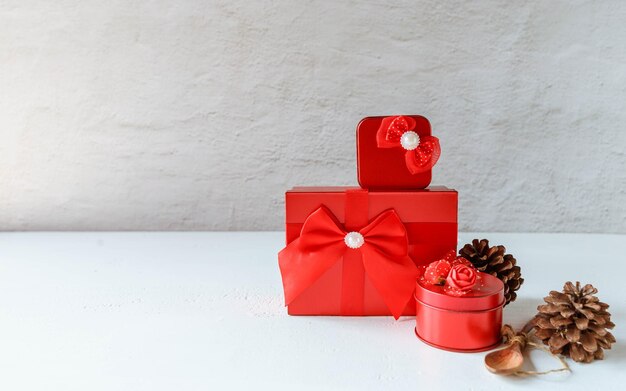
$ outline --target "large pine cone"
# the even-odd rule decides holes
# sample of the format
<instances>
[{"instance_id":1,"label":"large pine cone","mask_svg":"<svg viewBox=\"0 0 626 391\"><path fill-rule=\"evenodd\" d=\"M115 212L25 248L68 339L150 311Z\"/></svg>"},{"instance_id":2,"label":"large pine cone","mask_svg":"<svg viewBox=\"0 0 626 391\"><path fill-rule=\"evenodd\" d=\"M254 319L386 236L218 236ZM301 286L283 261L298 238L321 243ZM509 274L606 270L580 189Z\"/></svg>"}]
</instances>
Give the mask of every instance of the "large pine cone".
<instances>
[{"instance_id":1,"label":"large pine cone","mask_svg":"<svg viewBox=\"0 0 626 391\"><path fill-rule=\"evenodd\" d=\"M598 290L589 284L582 287L579 281L574 284L567 282L564 287L562 292L552 291L544 300L547 304L538 306L539 313L532 320L536 336L542 340L550 349L553 354L560 354L571 357L574 361L588 363L596 359L604 359L603 349L611 349L611 344L616 342L614 336L606 329L611 329L615 326L610 319L610 314L607 310L609 306L601 301L594 295Z\"/></svg>"},{"instance_id":2,"label":"large pine cone","mask_svg":"<svg viewBox=\"0 0 626 391\"><path fill-rule=\"evenodd\" d=\"M471 244L467 244L459 250L459 255L469 260L475 266L477 270L490 274L500 279L504 284L504 295L506 300L505 305L515 300L517 296L516 292L525 280L521 276L521 271L520 267L516 265L516 259L510 254L505 254L506 248L502 245L490 247L487 239L478 240L474 239Z\"/></svg>"}]
</instances>

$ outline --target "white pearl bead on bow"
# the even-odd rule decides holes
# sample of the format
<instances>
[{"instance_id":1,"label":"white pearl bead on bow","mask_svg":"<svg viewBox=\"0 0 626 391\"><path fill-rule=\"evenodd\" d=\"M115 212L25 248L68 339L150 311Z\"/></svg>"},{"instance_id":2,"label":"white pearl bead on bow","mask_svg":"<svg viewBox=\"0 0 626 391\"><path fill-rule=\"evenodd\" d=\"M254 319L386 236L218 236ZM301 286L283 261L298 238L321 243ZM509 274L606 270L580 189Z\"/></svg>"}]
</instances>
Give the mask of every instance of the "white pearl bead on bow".
<instances>
[{"instance_id":1,"label":"white pearl bead on bow","mask_svg":"<svg viewBox=\"0 0 626 391\"><path fill-rule=\"evenodd\" d=\"M417 148L420 143L420 138L418 134L416 132L412 131L408 131L404 133L403 133L400 139L400 142L402 146L405 150L413 150Z\"/></svg>"},{"instance_id":2,"label":"white pearl bead on bow","mask_svg":"<svg viewBox=\"0 0 626 391\"><path fill-rule=\"evenodd\" d=\"M364 243L364 238L362 234L358 232L353 231L346 234L344 238L344 243L345 241L346 246L352 249L357 249L361 247Z\"/></svg>"}]
</instances>

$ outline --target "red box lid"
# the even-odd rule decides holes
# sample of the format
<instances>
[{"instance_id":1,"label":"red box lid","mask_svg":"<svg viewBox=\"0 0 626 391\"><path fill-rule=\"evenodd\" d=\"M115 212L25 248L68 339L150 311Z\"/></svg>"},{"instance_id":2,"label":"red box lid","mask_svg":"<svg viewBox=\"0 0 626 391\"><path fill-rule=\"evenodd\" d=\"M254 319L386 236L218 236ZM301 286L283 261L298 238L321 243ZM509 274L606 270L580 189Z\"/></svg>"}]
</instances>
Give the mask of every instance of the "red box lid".
<instances>
[{"instance_id":1,"label":"red box lid","mask_svg":"<svg viewBox=\"0 0 626 391\"><path fill-rule=\"evenodd\" d=\"M439 285L433 285L425 283L419 279L416 284L415 298L424 304L444 310L468 312L488 310L504 305L504 286L501 280L491 275L483 272L479 273L480 281L473 287L471 291L462 296L452 296L444 293L444 287Z\"/></svg>"},{"instance_id":2,"label":"red box lid","mask_svg":"<svg viewBox=\"0 0 626 391\"><path fill-rule=\"evenodd\" d=\"M377 116L375 117L367 117L361 120L356 129L357 151L357 174L358 182L362 188L371 189L420 189L425 188L430 184L432 176L431 169L417 174L412 174L407 167L405 157L406 150L402 148L378 148L376 134L385 116ZM418 115L405 115L415 120L416 125L413 130L421 137L431 136L431 125L425 117Z\"/></svg>"},{"instance_id":3,"label":"red box lid","mask_svg":"<svg viewBox=\"0 0 626 391\"><path fill-rule=\"evenodd\" d=\"M399 191L368 191L368 217L371 219L392 206L403 222L428 222L457 223L457 207L458 195L456 190L441 186L434 186L426 189ZM346 191L355 190L364 191L357 187L296 187L286 192L286 223L301 223L316 209L322 204L329 208L341 223L345 223L345 218Z\"/></svg>"}]
</instances>

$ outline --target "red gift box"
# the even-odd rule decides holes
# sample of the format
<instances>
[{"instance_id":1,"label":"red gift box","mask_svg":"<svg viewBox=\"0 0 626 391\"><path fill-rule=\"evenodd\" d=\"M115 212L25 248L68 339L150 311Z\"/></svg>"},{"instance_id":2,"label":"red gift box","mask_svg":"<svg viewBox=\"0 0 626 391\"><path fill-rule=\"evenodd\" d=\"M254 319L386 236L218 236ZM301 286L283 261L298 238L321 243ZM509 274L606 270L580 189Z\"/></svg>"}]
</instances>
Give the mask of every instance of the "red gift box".
<instances>
[{"instance_id":1,"label":"red gift box","mask_svg":"<svg viewBox=\"0 0 626 391\"><path fill-rule=\"evenodd\" d=\"M501 340L502 312L505 301L504 296L504 286L501 280L491 275L484 273L478 273L479 281L467 294L460 296L453 296L446 294L444 286L434 285L426 283L421 279L417 281L415 295L417 311L415 333L423 341L430 345L441 349L462 352L472 352L489 350L500 344Z\"/></svg>"},{"instance_id":2,"label":"red gift box","mask_svg":"<svg viewBox=\"0 0 626 391\"><path fill-rule=\"evenodd\" d=\"M410 191L381 191L373 192L353 187L299 187L286 192L286 247L278 254L289 315L351 315L356 316L379 315L415 315L415 303L413 299L417 266L426 264L440 257L452 248L456 248L457 236L457 191L442 187Z\"/></svg>"},{"instance_id":3,"label":"red gift box","mask_svg":"<svg viewBox=\"0 0 626 391\"><path fill-rule=\"evenodd\" d=\"M370 117L364 118L358 125L356 130L357 146L357 175L359 184L364 188L371 189L424 189L431 183L431 169L438 159L440 154L440 149L438 139L432 136L430 123L425 117L417 115L406 115L408 116Z\"/></svg>"}]
</instances>

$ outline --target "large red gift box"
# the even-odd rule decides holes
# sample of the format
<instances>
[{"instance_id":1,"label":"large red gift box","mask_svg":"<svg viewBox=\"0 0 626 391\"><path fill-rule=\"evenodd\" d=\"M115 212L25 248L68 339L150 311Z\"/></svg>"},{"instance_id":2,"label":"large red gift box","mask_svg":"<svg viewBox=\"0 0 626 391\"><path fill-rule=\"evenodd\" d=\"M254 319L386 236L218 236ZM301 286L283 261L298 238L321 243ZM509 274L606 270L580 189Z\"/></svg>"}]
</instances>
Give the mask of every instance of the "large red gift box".
<instances>
[{"instance_id":1,"label":"large red gift box","mask_svg":"<svg viewBox=\"0 0 626 391\"><path fill-rule=\"evenodd\" d=\"M359 184L364 188L384 190L391 189L424 189L431 183L431 169L437 161L441 153L438 138L431 136L431 125L425 117L417 115L404 115L406 116L368 117L363 119L357 126L356 134L357 144L357 175Z\"/></svg>"},{"instance_id":2,"label":"large red gift box","mask_svg":"<svg viewBox=\"0 0 626 391\"><path fill-rule=\"evenodd\" d=\"M443 187L404 191L369 191L355 187L298 187L286 192L286 248L278 254L289 315L344 315L353 316L376 315L415 315L415 303L413 299L417 266L423 265L439 258L457 245L457 191ZM322 263L325 270L318 275L307 269L317 267ZM410 284L409 291L399 286Z\"/></svg>"}]
</instances>

